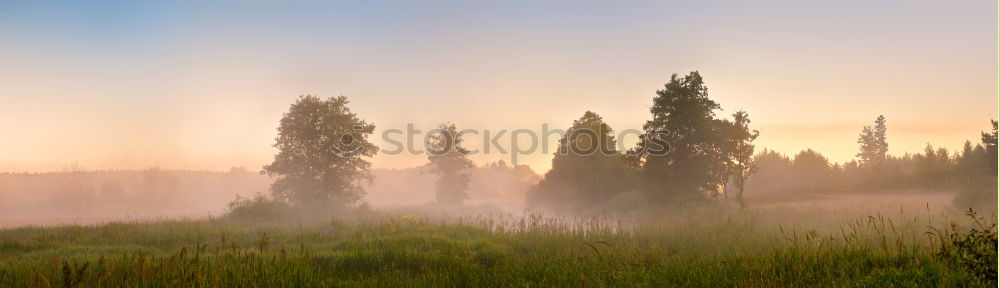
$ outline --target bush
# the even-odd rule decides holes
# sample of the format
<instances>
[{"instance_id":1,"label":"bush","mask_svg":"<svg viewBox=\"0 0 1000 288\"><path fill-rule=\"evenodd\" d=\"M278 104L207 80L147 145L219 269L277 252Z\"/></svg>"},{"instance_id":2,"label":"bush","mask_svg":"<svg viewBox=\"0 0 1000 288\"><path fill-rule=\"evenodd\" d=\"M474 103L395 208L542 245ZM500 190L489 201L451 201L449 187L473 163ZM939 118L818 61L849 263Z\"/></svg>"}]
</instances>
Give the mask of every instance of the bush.
<instances>
[{"instance_id":1,"label":"bush","mask_svg":"<svg viewBox=\"0 0 1000 288\"><path fill-rule=\"evenodd\" d=\"M259 221L272 221L284 219L288 216L290 208L287 203L267 197L261 194L258 194L252 197L245 197L237 195L236 199L228 204L228 208L227 217L240 220Z\"/></svg>"},{"instance_id":2,"label":"bush","mask_svg":"<svg viewBox=\"0 0 1000 288\"><path fill-rule=\"evenodd\" d=\"M963 270L986 286L991 287L997 287L997 248L998 244L997 225L994 217L989 225L985 218L977 217L975 211L971 209L965 214L973 220L975 226L967 231L961 231L953 222L951 229L941 234L942 244L936 256L948 263Z\"/></svg>"}]
</instances>

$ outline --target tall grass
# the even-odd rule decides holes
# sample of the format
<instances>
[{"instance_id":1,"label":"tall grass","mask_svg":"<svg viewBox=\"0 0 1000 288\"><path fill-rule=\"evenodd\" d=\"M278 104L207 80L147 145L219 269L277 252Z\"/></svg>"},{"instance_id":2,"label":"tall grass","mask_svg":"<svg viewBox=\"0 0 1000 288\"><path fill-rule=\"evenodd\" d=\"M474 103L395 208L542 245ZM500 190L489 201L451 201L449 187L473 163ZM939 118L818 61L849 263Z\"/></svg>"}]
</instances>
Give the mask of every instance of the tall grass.
<instances>
[{"instance_id":1,"label":"tall grass","mask_svg":"<svg viewBox=\"0 0 1000 288\"><path fill-rule=\"evenodd\" d=\"M972 222L926 211L900 211L887 216L880 213L845 219L813 211L785 211L767 210L736 212L706 209L653 217L559 217L540 215L461 215L412 211L382 212L367 217L316 222L266 222L231 219L182 220L78 226L12 228L0 231L0 287L377 287L593 287L760 286L772 287L835 286L985 286L978 272L955 265L938 251L955 243L951 235L966 235ZM940 232L941 227L951 227L947 235Z\"/></svg>"}]
</instances>

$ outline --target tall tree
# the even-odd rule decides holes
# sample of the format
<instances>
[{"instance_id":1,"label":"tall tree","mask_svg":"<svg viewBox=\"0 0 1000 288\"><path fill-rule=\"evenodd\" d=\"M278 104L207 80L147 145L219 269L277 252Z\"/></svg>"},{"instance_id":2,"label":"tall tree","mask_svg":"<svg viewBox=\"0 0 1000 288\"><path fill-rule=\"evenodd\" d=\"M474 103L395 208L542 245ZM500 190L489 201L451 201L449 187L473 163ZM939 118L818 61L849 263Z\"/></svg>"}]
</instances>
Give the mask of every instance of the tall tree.
<instances>
[{"instance_id":1,"label":"tall tree","mask_svg":"<svg viewBox=\"0 0 1000 288\"><path fill-rule=\"evenodd\" d=\"M545 174L545 178L529 190L526 201L533 206L545 206L559 210L595 207L628 188L628 184L625 164L616 147L616 142L611 129L598 114L587 110L582 117L575 121L559 141L559 148L553 157L551 170Z\"/></svg>"},{"instance_id":2,"label":"tall tree","mask_svg":"<svg viewBox=\"0 0 1000 288\"><path fill-rule=\"evenodd\" d=\"M278 178L271 184L271 192L276 198L301 206L352 205L364 196L364 191L358 182L372 179L369 171L370 163L365 159L376 155L378 147L368 141L368 136L374 132L375 126L360 119L346 107L349 102L345 96L334 97L324 100L314 95L304 95L291 105L288 112L283 115L278 128L278 136L274 145L278 152L272 163L263 167L262 173Z\"/></svg>"},{"instance_id":3,"label":"tall tree","mask_svg":"<svg viewBox=\"0 0 1000 288\"><path fill-rule=\"evenodd\" d=\"M640 174L643 180L643 190L650 200L660 203L666 203L671 201L702 200L707 193L716 191L721 181L719 171L724 169L720 155L721 139L714 111L720 109L720 105L708 98L708 90L700 74L695 71L683 77L673 75L663 89L657 91L650 109L653 119L646 122L643 127L646 132L640 139L636 147L629 151L630 162L641 167ZM662 145L668 143L669 153L662 153Z\"/></svg>"},{"instance_id":4,"label":"tall tree","mask_svg":"<svg viewBox=\"0 0 1000 288\"><path fill-rule=\"evenodd\" d=\"M965 185L971 185L971 183L973 176L980 173L982 165L980 166L982 155L977 155L977 151L970 141L967 140L963 145L961 153L957 155L955 164L956 174L963 183Z\"/></svg>"},{"instance_id":5,"label":"tall tree","mask_svg":"<svg viewBox=\"0 0 1000 288\"><path fill-rule=\"evenodd\" d=\"M750 120L748 114L744 111L738 111L732 115L734 118L732 122L726 121L725 138L729 141L722 154L726 155L726 164L727 162L726 176L723 182L725 188L730 177L736 188L736 199L742 209L746 207L744 195L746 181L757 169L754 159L754 146L753 142L759 135L759 131L749 129ZM728 198L728 190L726 194Z\"/></svg>"},{"instance_id":6,"label":"tall tree","mask_svg":"<svg viewBox=\"0 0 1000 288\"><path fill-rule=\"evenodd\" d=\"M960 187L959 192L955 195L954 204L960 208L971 208L983 211L995 211L997 200L997 157L998 133L997 135L998 122L991 119L992 132L982 132L981 137L982 143L971 149L967 149L972 143L967 143L961 157L956 165L961 168L955 170L962 171L966 179L964 187Z\"/></svg>"},{"instance_id":7,"label":"tall tree","mask_svg":"<svg viewBox=\"0 0 1000 288\"><path fill-rule=\"evenodd\" d=\"M879 115L875 121L874 136L875 147L876 149L875 153L877 164L876 166L881 166L886 160L889 147L887 140L887 134L886 119L883 115Z\"/></svg>"},{"instance_id":8,"label":"tall tree","mask_svg":"<svg viewBox=\"0 0 1000 288\"><path fill-rule=\"evenodd\" d=\"M995 120L991 120L992 128L992 132L990 133L983 132L981 138L982 144L985 148L986 154L987 172L992 175L997 175L998 169L998 122Z\"/></svg>"},{"instance_id":9,"label":"tall tree","mask_svg":"<svg viewBox=\"0 0 1000 288\"><path fill-rule=\"evenodd\" d=\"M864 126L857 141L860 145L860 151L855 155L861 159L862 165L872 168L880 168L885 161L888 150L886 120L884 116L880 114L875 122L875 126Z\"/></svg>"},{"instance_id":10,"label":"tall tree","mask_svg":"<svg viewBox=\"0 0 1000 288\"><path fill-rule=\"evenodd\" d=\"M471 177L470 170L475 167L474 163L466 157L471 152L462 146L463 140L457 127L453 124L442 124L430 137L427 150L430 172L440 175L435 183L436 189L436 198L439 203L450 205L461 205L464 200L468 198L467 191Z\"/></svg>"}]
</instances>

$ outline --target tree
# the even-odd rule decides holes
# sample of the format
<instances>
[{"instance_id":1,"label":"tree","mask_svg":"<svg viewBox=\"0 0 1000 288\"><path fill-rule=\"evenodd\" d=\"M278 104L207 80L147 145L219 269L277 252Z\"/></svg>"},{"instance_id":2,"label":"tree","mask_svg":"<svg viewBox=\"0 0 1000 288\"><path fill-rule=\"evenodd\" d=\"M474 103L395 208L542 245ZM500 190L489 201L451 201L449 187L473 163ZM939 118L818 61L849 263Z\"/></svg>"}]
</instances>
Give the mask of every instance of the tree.
<instances>
[{"instance_id":1,"label":"tree","mask_svg":"<svg viewBox=\"0 0 1000 288\"><path fill-rule=\"evenodd\" d=\"M966 141L963 146L962 151L955 156L955 173L965 180L966 184L970 184L972 178L981 175L992 176L996 176L997 154L997 121L990 120L993 128L991 133L981 132L981 138L982 142L973 146L972 141Z\"/></svg>"},{"instance_id":2,"label":"tree","mask_svg":"<svg viewBox=\"0 0 1000 288\"><path fill-rule=\"evenodd\" d=\"M980 173L982 165L980 163L984 155L977 154L977 150L968 139L963 145L961 153L957 155L955 166L956 173L962 181L964 185L971 185L971 183L973 176ZM982 149L978 150L982 152Z\"/></svg>"},{"instance_id":3,"label":"tree","mask_svg":"<svg viewBox=\"0 0 1000 288\"><path fill-rule=\"evenodd\" d=\"M998 157L998 122L995 120L991 120L992 128L992 132L990 133L983 132L981 138L982 144L985 148L986 153L987 165L986 169L989 174L993 175L997 175L998 169L997 163Z\"/></svg>"},{"instance_id":4,"label":"tree","mask_svg":"<svg viewBox=\"0 0 1000 288\"><path fill-rule=\"evenodd\" d=\"M372 177L369 171L370 163L365 159L374 156L379 148L368 141L368 136L374 132L375 126L360 119L346 106L349 102L345 96L334 97L324 100L314 95L305 95L298 98L280 120L275 146L279 150L272 163L263 167L262 173L277 178L271 185L271 192L275 198L300 206L324 207L328 205L353 205L365 195L359 181L371 181Z\"/></svg>"},{"instance_id":5,"label":"tree","mask_svg":"<svg viewBox=\"0 0 1000 288\"><path fill-rule=\"evenodd\" d=\"M636 147L628 152L631 164L639 166L643 184L642 190L650 200L660 203L666 203L672 201L703 200L706 193L714 192L721 183L720 175L725 166L720 155L722 143L714 111L720 109L720 105L708 98L708 90L700 74L696 70L683 77L673 75L663 89L657 91L650 109L653 119L646 122L643 127L646 133L639 140ZM659 149L666 144L669 150Z\"/></svg>"},{"instance_id":6,"label":"tree","mask_svg":"<svg viewBox=\"0 0 1000 288\"><path fill-rule=\"evenodd\" d=\"M792 161L793 177L798 182L799 187L803 187L808 189L810 193L815 193L818 188L826 188L828 183L831 170L831 166L827 158L815 151L810 149L806 149L797 154Z\"/></svg>"},{"instance_id":7,"label":"tree","mask_svg":"<svg viewBox=\"0 0 1000 288\"><path fill-rule=\"evenodd\" d=\"M454 124L442 124L429 139L427 151L430 169L431 173L437 173L439 177L436 182L436 198L439 203L450 205L461 205L464 200L468 198L467 192L471 176L469 172L476 165L466 157L471 152L463 147L461 134Z\"/></svg>"},{"instance_id":8,"label":"tree","mask_svg":"<svg viewBox=\"0 0 1000 288\"><path fill-rule=\"evenodd\" d=\"M885 160L888 150L887 135L886 137L887 129L885 124L886 118L881 115L876 119L874 128L871 126L864 126L857 142L860 144L860 152L855 155L861 159L861 164L868 167L875 168L881 167Z\"/></svg>"},{"instance_id":9,"label":"tree","mask_svg":"<svg viewBox=\"0 0 1000 288\"><path fill-rule=\"evenodd\" d=\"M945 148L934 149L932 145L928 143L923 154L919 154L915 155L916 165L917 165L915 173L918 179L922 181L925 188L934 189L941 189L947 181L952 170L951 160L949 154Z\"/></svg>"},{"instance_id":10,"label":"tree","mask_svg":"<svg viewBox=\"0 0 1000 288\"><path fill-rule=\"evenodd\" d=\"M575 121L559 141L559 147L552 160L552 168L538 184L530 189L526 199L529 204L535 206L546 206L557 209L588 208L604 203L628 187L626 168L623 160L616 148L616 142L611 129L598 114L587 110L582 117Z\"/></svg>"},{"instance_id":11,"label":"tree","mask_svg":"<svg viewBox=\"0 0 1000 288\"><path fill-rule=\"evenodd\" d=\"M876 166L880 166L884 163L887 158L887 156L889 145L887 142L887 134L886 119L883 115L879 115L875 122L874 135L875 147L876 149L875 154L877 163Z\"/></svg>"},{"instance_id":12,"label":"tree","mask_svg":"<svg viewBox=\"0 0 1000 288\"><path fill-rule=\"evenodd\" d=\"M971 207L981 211L995 211L997 200L997 140L997 121L991 119L992 131L981 133L982 143L971 149L963 149L962 155L957 164L967 179L953 200L956 206L963 209ZM966 148L972 145L967 144Z\"/></svg>"},{"instance_id":13,"label":"tree","mask_svg":"<svg viewBox=\"0 0 1000 288\"><path fill-rule=\"evenodd\" d=\"M754 166L757 167L756 171L747 183L748 190L766 193L779 192L784 192L788 190L792 187L788 177L793 171L791 161L788 157L775 151L764 148L761 152L755 155L753 159Z\"/></svg>"},{"instance_id":14,"label":"tree","mask_svg":"<svg viewBox=\"0 0 1000 288\"><path fill-rule=\"evenodd\" d=\"M723 184L725 188L729 178L731 177L736 187L736 199L741 208L745 208L746 204L743 196L744 194L746 181L757 169L754 159L754 146L753 142L759 135L759 131L750 129L749 125L750 121L748 114L744 111L739 111L733 114L734 119L731 123L727 121L725 136L729 144L724 151L726 156L727 164L726 175ZM728 198L728 191L725 192Z\"/></svg>"}]
</instances>

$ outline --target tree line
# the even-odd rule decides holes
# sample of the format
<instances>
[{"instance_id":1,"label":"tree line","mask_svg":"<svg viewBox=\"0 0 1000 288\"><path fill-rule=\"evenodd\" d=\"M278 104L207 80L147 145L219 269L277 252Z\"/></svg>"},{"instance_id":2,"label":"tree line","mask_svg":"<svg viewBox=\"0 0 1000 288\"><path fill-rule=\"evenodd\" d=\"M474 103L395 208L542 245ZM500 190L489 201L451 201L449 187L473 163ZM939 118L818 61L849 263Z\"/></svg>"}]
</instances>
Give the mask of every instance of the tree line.
<instances>
[{"instance_id":1,"label":"tree line","mask_svg":"<svg viewBox=\"0 0 1000 288\"><path fill-rule=\"evenodd\" d=\"M754 157L759 171L753 176L748 189L761 193L835 193L839 191L878 191L894 190L901 191L956 192L954 204L961 208L975 207L988 210L996 203L997 181L997 122L991 120L992 131L981 133L979 143L966 141L961 150L953 151L927 144L922 152L904 154L899 156L889 155L884 116L878 116L874 125L863 128L858 139L859 146L858 159L843 163L833 163L821 154L810 149L804 150L791 157L765 149Z\"/></svg>"},{"instance_id":2,"label":"tree line","mask_svg":"<svg viewBox=\"0 0 1000 288\"><path fill-rule=\"evenodd\" d=\"M704 78L695 70L681 77L675 73L653 98L649 119L643 126L644 133L632 149L620 152L612 130L596 112L587 111L566 130L553 157L551 169L538 184L530 188L525 199L529 206L564 211L582 211L604 207L612 203L657 206L684 206L731 198L742 207L747 206L743 193L769 185L774 189L826 191L842 185L859 188L940 187L961 185L966 190L983 190L990 178L996 192L996 121L992 133L983 133L982 142L974 146L968 141L963 152L951 154L942 148L934 149L929 144L926 153L896 157L888 154L886 118L879 115L874 125L864 127L859 137L858 160L842 164L832 164L818 152L806 150L791 158L766 149L756 154L754 142L760 132L751 128L749 115L743 111L734 112L730 118L720 117L721 105L710 98ZM274 198L298 206L328 207L354 205L364 196L360 182L371 181L369 158L379 149L367 139L376 128L349 110L347 98L342 96L327 99L306 95L299 98L280 121L275 146L279 151L271 164L264 166L262 173L276 178L270 189ZM429 171L438 177L435 183L437 202L444 205L460 205L466 198L473 164L455 123L441 124L431 138L427 150Z\"/></svg>"}]
</instances>

